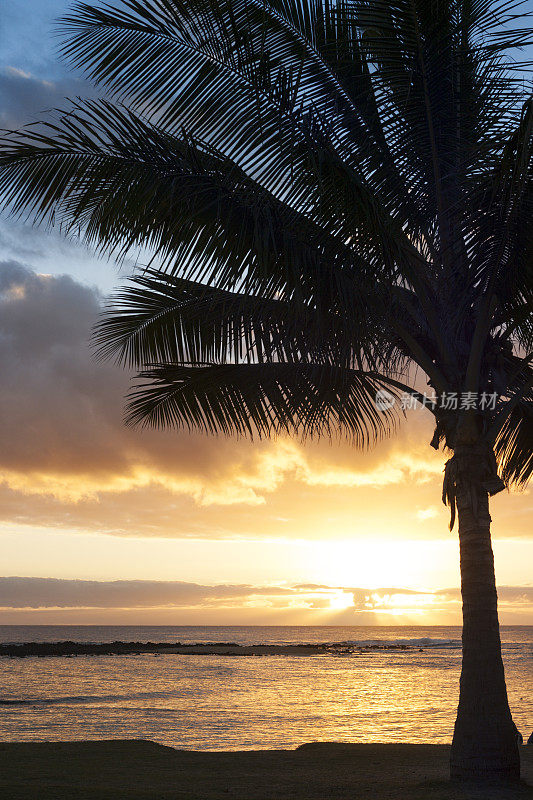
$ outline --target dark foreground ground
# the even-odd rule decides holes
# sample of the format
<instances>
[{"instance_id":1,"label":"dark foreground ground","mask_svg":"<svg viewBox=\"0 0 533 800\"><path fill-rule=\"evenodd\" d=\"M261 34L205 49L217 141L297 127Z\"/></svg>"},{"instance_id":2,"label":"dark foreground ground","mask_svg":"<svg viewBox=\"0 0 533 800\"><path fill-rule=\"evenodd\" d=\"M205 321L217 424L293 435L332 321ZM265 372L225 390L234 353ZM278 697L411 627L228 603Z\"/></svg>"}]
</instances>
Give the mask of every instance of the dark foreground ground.
<instances>
[{"instance_id":1,"label":"dark foreground ground","mask_svg":"<svg viewBox=\"0 0 533 800\"><path fill-rule=\"evenodd\" d=\"M105 800L133 798L137 800L230 800L397 800L519 800L533 797L533 769L533 747L523 747L523 783L511 789L493 786L480 789L453 786L446 781L449 747L434 745L379 745L309 744L292 751L200 752L176 750L149 742L132 740L64 743L18 743L0 744L0 797L6 800Z\"/></svg>"}]
</instances>

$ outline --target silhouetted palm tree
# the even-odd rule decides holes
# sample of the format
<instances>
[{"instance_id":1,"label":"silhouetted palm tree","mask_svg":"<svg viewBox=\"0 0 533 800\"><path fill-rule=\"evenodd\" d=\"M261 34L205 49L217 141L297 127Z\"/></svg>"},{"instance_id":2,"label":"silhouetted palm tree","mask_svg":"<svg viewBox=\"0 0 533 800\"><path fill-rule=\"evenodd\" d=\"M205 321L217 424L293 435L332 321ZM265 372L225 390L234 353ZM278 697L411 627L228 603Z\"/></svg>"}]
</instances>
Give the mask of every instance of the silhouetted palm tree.
<instances>
[{"instance_id":1,"label":"silhouetted palm tree","mask_svg":"<svg viewBox=\"0 0 533 800\"><path fill-rule=\"evenodd\" d=\"M48 220L116 257L141 246L152 254L151 266L121 293L96 332L101 352L139 369L140 381L129 402L131 422L243 435L285 433L312 436L340 434L362 447L394 428L401 392L422 400L415 374L425 373L434 401L425 404L437 421L432 446L453 451L445 470L444 499L458 511L464 622L462 678L451 760L453 777L519 775L517 737L508 704L501 653L488 498L506 486L526 484L533 467L532 321L533 268L532 100L517 47L527 42L526 20L515 2L468 0L119 0L114 6L78 4L62 23L64 56L115 99L80 102L4 139L0 185L15 213L29 212L36 221Z\"/></svg>"}]
</instances>

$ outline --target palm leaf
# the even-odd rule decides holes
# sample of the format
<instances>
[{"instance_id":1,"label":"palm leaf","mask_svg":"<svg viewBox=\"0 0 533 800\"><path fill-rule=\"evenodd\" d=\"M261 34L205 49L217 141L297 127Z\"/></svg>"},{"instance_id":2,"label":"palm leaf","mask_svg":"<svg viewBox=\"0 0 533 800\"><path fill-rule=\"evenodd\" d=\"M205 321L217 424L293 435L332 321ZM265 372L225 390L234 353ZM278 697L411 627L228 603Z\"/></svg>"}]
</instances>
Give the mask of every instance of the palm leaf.
<instances>
[{"instance_id":1,"label":"palm leaf","mask_svg":"<svg viewBox=\"0 0 533 800\"><path fill-rule=\"evenodd\" d=\"M178 363L233 362L268 363L275 362L324 364L380 370L391 377L401 375L405 362L400 349L386 341L386 320L374 314L355 320L348 326L338 313L304 305L296 299L284 300L233 292L149 270L137 277L110 302L95 330L94 340L99 357L105 359L114 358L120 363L138 368L149 363Z\"/></svg>"},{"instance_id":2,"label":"palm leaf","mask_svg":"<svg viewBox=\"0 0 533 800\"><path fill-rule=\"evenodd\" d=\"M502 428L496 440L494 448L499 467L500 475L508 486L516 486L520 488L524 488L532 476L533 470L533 398L521 402L515 407Z\"/></svg>"},{"instance_id":3,"label":"palm leaf","mask_svg":"<svg viewBox=\"0 0 533 800\"><path fill-rule=\"evenodd\" d=\"M161 262L188 263L188 274L206 276L210 266L227 285L242 279L244 264L250 284L254 275L265 291L268 280L272 283L271 292L279 292L293 273L291 287L293 291L307 273L310 286L318 273L331 279L331 268L340 265L338 281L348 280L356 272L360 284L374 275L371 268L337 231L329 231L271 194L216 150L194 139L170 135L128 110L103 100L75 104L69 112L57 112L55 118L37 127L31 126L3 138L0 162L0 189L14 214L31 213L37 221L61 222L66 231L83 232L88 243L108 252L123 254L138 243L151 250Z\"/></svg>"},{"instance_id":4,"label":"palm leaf","mask_svg":"<svg viewBox=\"0 0 533 800\"><path fill-rule=\"evenodd\" d=\"M90 77L139 108L148 108L159 124L171 129L185 124L192 135L216 145L224 153L272 190L285 192L285 199L303 210L315 204L346 224L343 234L346 238L365 225L361 233L369 242L379 243L379 255L383 261L383 234L388 231L393 259L398 249L411 251L402 230L405 214L395 223L391 215L399 215L398 197L413 197L406 184L390 188L378 200L378 189L391 173L391 162L382 157L383 137L379 144L355 107L349 109L352 126L360 119L359 131L342 132L335 120L344 117L336 111L339 102L345 110L347 99L329 68L310 46L266 4L242 0L196 0L185 5L171 2L145 3L128 0L112 11L80 3L76 14L64 20L64 30L68 37L64 54L78 65L84 65ZM292 85L300 91L290 101L282 87ZM182 53L183 48L194 50L192 61ZM185 72L189 77L185 86L181 76ZM262 59L268 53L268 66Z\"/></svg>"},{"instance_id":5,"label":"palm leaf","mask_svg":"<svg viewBox=\"0 0 533 800\"><path fill-rule=\"evenodd\" d=\"M316 364L263 364L186 365L160 364L140 373L138 387L131 393L128 408L128 422L160 427L184 427L207 432L261 437L281 433L289 433L307 437L346 435L359 446L366 446L392 430L395 418L393 409L378 411L375 403L376 391L389 387L380 375Z\"/></svg>"}]
</instances>

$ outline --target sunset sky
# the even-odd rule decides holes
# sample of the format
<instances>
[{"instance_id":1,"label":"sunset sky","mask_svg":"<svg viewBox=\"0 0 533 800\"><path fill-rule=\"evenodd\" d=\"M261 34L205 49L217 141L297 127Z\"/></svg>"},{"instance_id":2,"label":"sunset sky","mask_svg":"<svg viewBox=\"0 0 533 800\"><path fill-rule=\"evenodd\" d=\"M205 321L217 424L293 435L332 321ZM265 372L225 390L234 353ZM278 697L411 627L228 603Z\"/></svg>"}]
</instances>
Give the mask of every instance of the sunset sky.
<instances>
[{"instance_id":1,"label":"sunset sky","mask_svg":"<svg viewBox=\"0 0 533 800\"><path fill-rule=\"evenodd\" d=\"M131 376L109 364L95 363L88 339L104 296L135 268L132 260L121 266L97 259L80 244L3 217L0 226L0 565L0 623L259 624L455 624L460 622L458 532L448 533L449 512L440 501L444 455L429 448L432 431L430 414L422 410L410 411L397 435L364 454L340 442L301 443L294 440L251 442L181 433L132 430L122 424L123 400ZM15 127L36 117L40 110L62 105L64 96L86 95L94 90L55 59L52 23L69 5L61 0L4 3L0 83L0 127ZM530 492L498 495L492 503L493 533L502 623L533 624L533 500Z\"/></svg>"}]
</instances>

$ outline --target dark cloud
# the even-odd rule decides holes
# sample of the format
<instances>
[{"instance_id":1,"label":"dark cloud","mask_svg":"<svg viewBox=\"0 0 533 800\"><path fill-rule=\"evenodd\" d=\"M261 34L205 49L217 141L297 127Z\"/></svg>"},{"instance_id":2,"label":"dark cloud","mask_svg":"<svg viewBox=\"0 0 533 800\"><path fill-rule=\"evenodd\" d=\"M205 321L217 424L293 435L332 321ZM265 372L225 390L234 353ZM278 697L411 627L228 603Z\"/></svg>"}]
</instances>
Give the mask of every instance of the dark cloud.
<instances>
[{"instance_id":1,"label":"dark cloud","mask_svg":"<svg viewBox=\"0 0 533 800\"><path fill-rule=\"evenodd\" d=\"M498 597L500 605L505 604L533 604L533 586L510 586L504 585L498 587ZM450 600L455 600L459 601L461 597L460 589L456 588L439 590L436 594Z\"/></svg>"},{"instance_id":2,"label":"dark cloud","mask_svg":"<svg viewBox=\"0 0 533 800\"><path fill-rule=\"evenodd\" d=\"M0 608L140 608L212 606L238 606L253 599L271 607L284 608L296 602L308 608L321 609L330 607L330 599L342 593L353 596L353 604L345 613L382 609L397 608L397 597L424 596L432 599L431 608L442 610L449 604L459 604L461 591L455 588L428 592L402 588L367 588L304 584L289 586L273 586L238 584L203 585L191 582L142 580L125 580L107 581L22 577L0 577ZM499 588L500 603L526 608L533 604L533 586L503 586Z\"/></svg>"},{"instance_id":3,"label":"dark cloud","mask_svg":"<svg viewBox=\"0 0 533 800\"><path fill-rule=\"evenodd\" d=\"M0 362L3 388L0 394L0 464L3 469L26 474L57 474L82 479L128 478L136 468L152 469L190 477L210 476L226 473L230 441L194 437L194 447L189 435L173 436L166 433L133 431L122 425L123 399L129 385L129 376L113 365L97 363L90 349L91 330L98 317L101 298L98 291L82 285L68 276L40 276L18 262L0 263ZM232 462L237 466L241 460L237 453ZM251 449L243 442L243 451Z\"/></svg>"},{"instance_id":4,"label":"dark cloud","mask_svg":"<svg viewBox=\"0 0 533 800\"><path fill-rule=\"evenodd\" d=\"M52 108L61 108L66 107L65 98L75 98L79 96L92 96L96 93L89 83L83 80L66 75L54 80L48 80L35 76L13 66L7 66L0 73L0 127L14 129L40 118L42 112Z\"/></svg>"},{"instance_id":5,"label":"dark cloud","mask_svg":"<svg viewBox=\"0 0 533 800\"><path fill-rule=\"evenodd\" d=\"M260 504L264 492L273 490L288 472L301 468L300 457L294 448L277 452L273 443L255 443L183 433L130 430L122 422L123 397L129 387L129 376L113 365L96 363L89 348L90 331L99 314L101 298L97 290L81 285L69 276L40 275L16 261L0 263L0 368L3 380L0 395L0 473L4 479L4 490L0 502L0 518L72 525L107 527L110 531L152 528L154 522L153 503L147 502L147 494L163 500L156 525L164 525L165 512L175 515L176 496L186 495L190 502L222 505L230 503ZM330 459L335 450L316 451L317 460ZM32 498L21 503L21 491ZM221 526L214 520L209 521L213 529Z\"/></svg>"},{"instance_id":6,"label":"dark cloud","mask_svg":"<svg viewBox=\"0 0 533 800\"><path fill-rule=\"evenodd\" d=\"M245 585L229 585L207 586L194 583L170 581L124 580L105 582L101 581L42 578L8 577L0 577L0 607L7 608L87 607L106 608L181 606L207 605L213 602L220 604L229 601L242 601L258 595L265 597L295 594L290 589L269 587L256 587Z\"/></svg>"},{"instance_id":7,"label":"dark cloud","mask_svg":"<svg viewBox=\"0 0 533 800\"><path fill-rule=\"evenodd\" d=\"M438 497L443 458L426 447L431 427L421 415L396 438L382 443L373 452L357 453L347 444L306 444L305 449L293 441L252 442L171 431L145 431L123 426L123 399L131 377L113 365L96 363L89 346L90 333L101 309L100 292L65 275L43 275L16 261L3 261L0 272L0 522L52 526L117 534L208 537L270 536L320 538L334 530L339 537L353 535L354 506L362 530L371 525L391 529L386 516L392 507L398 531L409 529L411 536L425 536L429 527L416 521L416 509L432 507ZM528 535L529 527L519 514L513 518L512 535ZM416 485L416 503L405 495L406 482ZM436 522L445 530L445 510L437 505ZM378 491L387 492L387 504L374 502Z\"/></svg>"},{"instance_id":8,"label":"dark cloud","mask_svg":"<svg viewBox=\"0 0 533 800\"><path fill-rule=\"evenodd\" d=\"M119 397L124 388L123 376L110 368L99 367L90 356L88 339L99 310L99 298L96 292L77 283L68 276L54 277L38 275L16 262L4 262L0 267L0 363L2 371L2 389L0 395L0 458L3 469L21 473L50 471L81 474L96 468L110 471L125 468L125 457L117 439L117 415L112 408L111 397L115 394Z\"/></svg>"}]
</instances>

